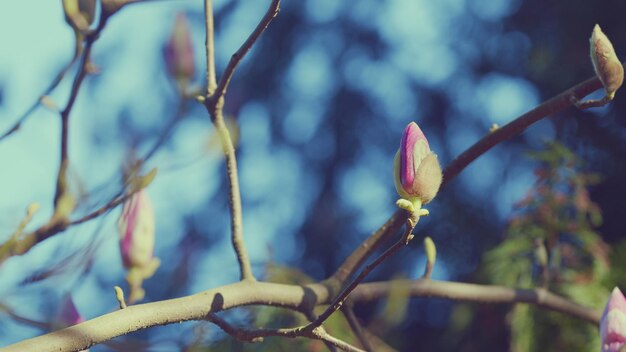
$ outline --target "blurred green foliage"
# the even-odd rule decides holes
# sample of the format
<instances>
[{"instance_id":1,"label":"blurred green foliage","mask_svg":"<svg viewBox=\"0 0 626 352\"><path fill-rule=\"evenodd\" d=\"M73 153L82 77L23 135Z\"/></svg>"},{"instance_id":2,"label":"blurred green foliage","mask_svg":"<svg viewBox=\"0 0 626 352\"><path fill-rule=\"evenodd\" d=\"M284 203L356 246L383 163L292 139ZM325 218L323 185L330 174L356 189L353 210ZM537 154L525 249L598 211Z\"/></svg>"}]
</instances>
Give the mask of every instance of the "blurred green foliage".
<instances>
[{"instance_id":1,"label":"blurred green foliage","mask_svg":"<svg viewBox=\"0 0 626 352\"><path fill-rule=\"evenodd\" d=\"M524 198L516 204L516 210L509 220L504 241L484 255L483 269L490 282L511 287L543 287L587 306L602 308L609 293L608 283L610 276L610 249L595 229L602 224L601 210L589 197L589 187L600 182L601 178L598 174L583 171L581 159L565 146L556 142L549 142L543 150L530 153L530 157L538 162L538 166L535 170L536 182ZM515 352L522 351L592 351L599 345L597 328L586 323L557 313L541 310L529 305L514 305L506 317L510 328L510 350Z\"/></svg>"}]
</instances>

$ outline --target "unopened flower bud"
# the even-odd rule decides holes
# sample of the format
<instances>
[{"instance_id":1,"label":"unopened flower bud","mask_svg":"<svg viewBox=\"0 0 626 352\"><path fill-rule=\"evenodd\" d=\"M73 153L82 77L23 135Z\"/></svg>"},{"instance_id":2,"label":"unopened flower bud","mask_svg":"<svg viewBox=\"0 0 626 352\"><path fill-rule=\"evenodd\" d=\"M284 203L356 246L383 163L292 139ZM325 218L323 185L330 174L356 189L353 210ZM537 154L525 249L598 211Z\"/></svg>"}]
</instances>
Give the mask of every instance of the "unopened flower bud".
<instances>
[{"instance_id":1,"label":"unopened flower bud","mask_svg":"<svg viewBox=\"0 0 626 352\"><path fill-rule=\"evenodd\" d=\"M190 80L193 76L195 69L193 47L191 41L189 28L186 16L182 13L177 15L175 23L169 40L166 44L163 50L165 62L169 73L181 83Z\"/></svg>"},{"instance_id":2,"label":"unopened flower bud","mask_svg":"<svg viewBox=\"0 0 626 352\"><path fill-rule=\"evenodd\" d=\"M149 264L153 259L155 239L155 220L153 208L150 200L145 190L140 190L128 199L124 204L122 214L119 220L120 246L123 263L126 268L139 267L143 267Z\"/></svg>"},{"instance_id":3,"label":"unopened flower bud","mask_svg":"<svg viewBox=\"0 0 626 352\"><path fill-rule=\"evenodd\" d=\"M626 343L626 299L619 288L615 287L612 292L601 319L600 326L601 344L601 352L617 352L622 350Z\"/></svg>"},{"instance_id":4,"label":"unopened flower bud","mask_svg":"<svg viewBox=\"0 0 626 352\"><path fill-rule=\"evenodd\" d=\"M442 172L437 157L430 149L427 139L419 127L415 122L411 122L406 128L402 137L400 147L395 157L394 164L394 179L397 192L402 198L411 200L416 199L420 200L422 205L429 202L436 196L442 181Z\"/></svg>"},{"instance_id":5,"label":"unopened flower bud","mask_svg":"<svg viewBox=\"0 0 626 352\"><path fill-rule=\"evenodd\" d=\"M602 31L597 23L593 30L590 40L590 54L595 73L602 83L608 98L612 99L615 93L621 86L623 82L624 74L623 66L617 57L612 44L606 35Z\"/></svg>"}]
</instances>

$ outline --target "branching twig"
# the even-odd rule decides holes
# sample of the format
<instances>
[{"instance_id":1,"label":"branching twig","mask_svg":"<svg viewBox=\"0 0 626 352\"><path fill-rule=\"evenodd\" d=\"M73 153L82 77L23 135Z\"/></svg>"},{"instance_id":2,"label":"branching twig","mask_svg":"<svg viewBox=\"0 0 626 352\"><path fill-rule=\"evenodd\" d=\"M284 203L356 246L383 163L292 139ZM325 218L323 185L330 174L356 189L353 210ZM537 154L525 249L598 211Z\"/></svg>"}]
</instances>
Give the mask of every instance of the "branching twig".
<instances>
[{"instance_id":1,"label":"branching twig","mask_svg":"<svg viewBox=\"0 0 626 352\"><path fill-rule=\"evenodd\" d=\"M66 193L67 189L67 170L69 166L68 148L69 132L69 116L73 107L82 83L87 73L87 68L90 58L91 51L94 43L98 37L99 31L87 36L84 50L78 70L72 85L68 101L65 107L61 112L61 134L60 163L54 199L54 205L56 210L60 197Z\"/></svg>"},{"instance_id":2,"label":"branching twig","mask_svg":"<svg viewBox=\"0 0 626 352\"><path fill-rule=\"evenodd\" d=\"M538 106L530 111L518 117L506 125L488 134L452 161L443 172L443 182L441 186L443 188L473 161L499 143L521 133L532 124L542 119L564 110L574 105L572 97L579 99L603 87L598 78L594 77L568 89ZM327 281L330 286L339 286L348 279L377 248L399 230L406 217L403 211L398 210L391 216L389 220L368 238L345 260L339 268Z\"/></svg>"},{"instance_id":3,"label":"branching twig","mask_svg":"<svg viewBox=\"0 0 626 352\"><path fill-rule=\"evenodd\" d=\"M271 22L278 14L281 0L272 0L272 1L267 11L264 16L251 34L243 44L232 56L222 76L215 92L213 96L217 97L216 100L217 100L225 95L226 91L237 66L252 47Z\"/></svg>"},{"instance_id":4,"label":"branching twig","mask_svg":"<svg viewBox=\"0 0 626 352\"><path fill-rule=\"evenodd\" d=\"M368 274L384 261L388 258L395 254L398 250L407 245L412 236L411 234L419 218L415 214L411 214L406 224L406 229L404 235L396 242L371 263L366 266L352 282L343 289L341 293L337 296L329 307L315 320L306 326L307 329L318 327L343 305L345 301L352 291L366 278Z\"/></svg>"},{"instance_id":5,"label":"branching twig","mask_svg":"<svg viewBox=\"0 0 626 352\"><path fill-rule=\"evenodd\" d=\"M231 217L231 239L241 271L240 276L241 280L255 280L243 238L243 227L241 197L239 186L236 155L234 146L223 118L224 97L227 87L238 64L263 32L278 12L280 0L273 0L269 7L267 12L245 42L232 57L215 91L211 94L213 83L215 79L215 63L212 1L206 0L205 4L206 36L208 94L204 99L204 103L217 131L220 138L226 161L230 197L229 202Z\"/></svg>"}]
</instances>

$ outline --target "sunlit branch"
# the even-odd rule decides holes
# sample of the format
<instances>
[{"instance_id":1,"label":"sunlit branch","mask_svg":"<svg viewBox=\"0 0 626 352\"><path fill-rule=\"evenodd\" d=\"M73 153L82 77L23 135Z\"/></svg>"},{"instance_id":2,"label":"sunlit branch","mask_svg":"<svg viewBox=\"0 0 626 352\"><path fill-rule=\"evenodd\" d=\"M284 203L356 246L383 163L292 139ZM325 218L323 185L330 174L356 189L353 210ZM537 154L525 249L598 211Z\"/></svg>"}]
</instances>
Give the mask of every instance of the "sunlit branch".
<instances>
[{"instance_id":1,"label":"sunlit branch","mask_svg":"<svg viewBox=\"0 0 626 352\"><path fill-rule=\"evenodd\" d=\"M237 283L204 291L190 296L143 304L135 305L100 316L71 327L26 340L4 348L1 352L48 351L78 351L122 335L147 328L192 320L205 320L215 313L237 307L252 305L264 305L281 307L304 312L315 306L329 304L331 292L321 283L302 286L250 281L242 281ZM521 303L533 304L547 310L556 311L582 320L595 325L599 324L601 312L590 308L585 307L542 289L519 289L497 286L427 280L403 281L408 287L409 297L436 297L467 302L512 304ZM365 303L388 297L391 287L398 285L398 281L363 283L352 292L348 302L352 304ZM253 335L260 337L278 335L288 337L303 336L303 331L312 331L300 328L269 330Z\"/></svg>"}]
</instances>

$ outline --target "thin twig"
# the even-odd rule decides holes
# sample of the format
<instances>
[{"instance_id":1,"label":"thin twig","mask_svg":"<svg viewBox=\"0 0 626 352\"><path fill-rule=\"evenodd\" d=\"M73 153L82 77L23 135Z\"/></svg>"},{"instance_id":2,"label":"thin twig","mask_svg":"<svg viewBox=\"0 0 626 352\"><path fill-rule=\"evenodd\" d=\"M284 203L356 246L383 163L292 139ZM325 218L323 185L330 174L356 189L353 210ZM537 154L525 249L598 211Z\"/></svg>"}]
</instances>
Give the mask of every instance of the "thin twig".
<instances>
[{"instance_id":1,"label":"thin twig","mask_svg":"<svg viewBox=\"0 0 626 352\"><path fill-rule=\"evenodd\" d=\"M279 12L281 0L272 0L272 1L267 11L264 16L251 34L243 44L232 56L222 76L215 92L213 95L217 100L225 95L227 89L231 79L238 65L255 43Z\"/></svg>"},{"instance_id":2,"label":"thin twig","mask_svg":"<svg viewBox=\"0 0 626 352\"><path fill-rule=\"evenodd\" d=\"M206 32L206 41L205 39L207 62L207 96L212 96L217 86L216 78L214 33L214 21L212 0L205 0L204 4Z\"/></svg>"},{"instance_id":3,"label":"thin twig","mask_svg":"<svg viewBox=\"0 0 626 352\"><path fill-rule=\"evenodd\" d=\"M226 162L229 185L229 205L231 216L231 239L240 269L240 280L256 280L253 274L249 257L243 239L243 227L241 197L239 186L237 163L235 149L228 130L225 125L223 116L224 98L227 87L238 64L258 39L278 12L280 0L273 0L264 16L248 38L231 58L214 93L207 96L204 103L217 131L220 138ZM211 86L215 75L213 19L212 1L205 0L206 41L208 93L212 90Z\"/></svg>"},{"instance_id":4,"label":"thin twig","mask_svg":"<svg viewBox=\"0 0 626 352\"><path fill-rule=\"evenodd\" d=\"M342 307L342 311L352 330L364 349L369 352L373 352L374 350L369 340L365 334L362 326L358 318L355 314L352 306L347 304Z\"/></svg>"},{"instance_id":5,"label":"thin twig","mask_svg":"<svg viewBox=\"0 0 626 352\"><path fill-rule=\"evenodd\" d=\"M60 164L57 179L54 200L55 211L57 208L59 199L67 192L67 170L69 166L68 146L69 136L69 116L76 100L82 83L88 72L87 66L88 66L93 45L98 38L105 25L107 19L103 13L98 26L92 33L87 34L83 51L79 67L72 85L69 98L65 108L60 112L61 122L61 136L60 159Z\"/></svg>"},{"instance_id":6,"label":"thin twig","mask_svg":"<svg viewBox=\"0 0 626 352\"><path fill-rule=\"evenodd\" d=\"M58 85L63 79L67 73L80 57L82 53L82 41L78 36L76 37L75 50L73 56L70 62L63 67L49 85L40 96L41 97L27 109L7 131L0 135L0 141L1 141L20 129L27 119L41 103L41 98L50 94Z\"/></svg>"},{"instance_id":7,"label":"thin twig","mask_svg":"<svg viewBox=\"0 0 626 352\"><path fill-rule=\"evenodd\" d=\"M229 182L229 206L231 214L231 241L236 254L237 259L240 269L240 280L256 280L252 272L251 264L243 238L243 222L241 198L238 177L238 171L235 150L228 130L224 122L220 108L219 110L213 112L216 117L213 122L221 140L226 162L227 174Z\"/></svg>"},{"instance_id":8,"label":"thin twig","mask_svg":"<svg viewBox=\"0 0 626 352\"><path fill-rule=\"evenodd\" d=\"M344 341L333 336L326 332L320 327L318 327L312 331L312 335L323 341L335 346L340 349L344 351L351 352L367 352L363 350Z\"/></svg>"},{"instance_id":9,"label":"thin twig","mask_svg":"<svg viewBox=\"0 0 626 352\"><path fill-rule=\"evenodd\" d=\"M216 314L209 314L206 319L216 325L229 335L241 341L252 343L262 342L264 337L276 336L290 338L305 337L319 340L331 346L336 347L344 351L355 352L363 352L362 350L343 341L332 336L322 329L311 331L307 331L291 329L250 329L238 328L233 326L225 320Z\"/></svg>"},{"instance_id":10,"label":"thin twig","mask_svg":"<svg viewBox=\"0 0 626 352\"><path fill-rule=\"evenodd\" d=\"M412 235L411 234L419 218L414 212L407 221L405 233L399 240L386 250L378 257L364 268L355 279L343 289L341 293L337 296L329 307L314 321L307 325L307 328L315 328L322 325L329 317L343 305L346 299L352 292L369 274L374 269L388 258L395 254L400 249L407 245Z\"/></svg>"},{"instance_id":11,"label":"thin twig","mask_svg":"<svg viewBox=\"0 0 626 352\"><path fill-rule=\"evenodd\" d=\"M73 220L65 221L57 221L53 218L48 222L37 229L18 238L14 239L9 239L0 245L0 264L13 255L21 255L25 253L37 244L55 235L68 229L69 227L90 221L114 209L131 197L137 191L124 192L131 181L129 178L124 184L121 190L114 195L110 200L98 208L85 215ZM148 161L161 146L166 139L171 135L171 131L184 115L184 101L181 101L176 114L150 150L146 154L142 160L142 164Z\"/></svg>"}]
</instances>

